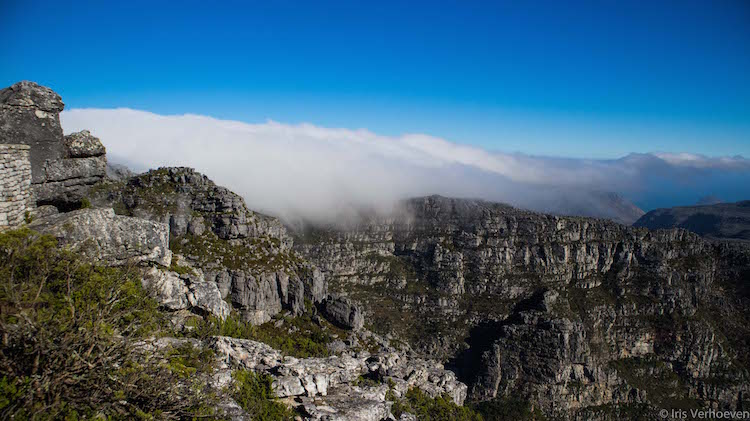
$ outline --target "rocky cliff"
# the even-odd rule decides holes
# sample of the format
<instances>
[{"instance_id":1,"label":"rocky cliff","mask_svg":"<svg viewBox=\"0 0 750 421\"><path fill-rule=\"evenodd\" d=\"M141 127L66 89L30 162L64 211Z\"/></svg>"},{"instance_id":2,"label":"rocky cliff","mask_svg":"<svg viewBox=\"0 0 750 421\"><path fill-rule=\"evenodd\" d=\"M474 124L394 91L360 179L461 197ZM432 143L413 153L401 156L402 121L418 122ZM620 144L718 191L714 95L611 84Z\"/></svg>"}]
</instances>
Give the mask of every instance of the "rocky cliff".
<instances>
[{"instance_id":1,"label":"rocky cliff","mask_svg":"<svg viewBox=\"0 0 750 421\"><path fill-rule=\"evenodd\" d=\"M94 206L113 207L118 214L161 222L169 227L170 249L182 257L184 263L201 269L206 281L218 286L222 298L230 302L244 320L257 324L265 323L285 308L299 315L304 309L305 299L317 304L326 297L327 289L325 281L318 269L301 258L292 248L292 239L279 220L249 210L242 198L225 188L216 185L205 176L188 168L163 168L130 178L125 182L111 181L100 184L91 190L89 197Z\"/></svg>"},{"instance_id":2,"label":"rocky cliff","mask_svg":"<svg viewBox=\"0 0 750 421\"><path fill-rule=\"evenodd\" d=\"M150 367L172 380L155 393L171 392L154 400L156 418L175 419L210 414L221 419L252 419L263 414L233 395L236 386L235 373L251 371L273 380L269 395L250 396L262 405L270 405L274 394L307 420L368 420L394 419L390 408L410 391L418 389L431 398L447 399L452 408L461 408L468 388L436 360L413 357L407 344L389 344L389 340L362 329L364 321L359 305L348 298L327 295L327 283L319 269L293 250L293 238L278 219L250 211L242 198L189 168L161 168L137 176L121 170L105 180L106 161L103 143L86 131L62 136L58 115L63 103L53 91L26 81L0 91L2 142L30 145L31 158L24 161L39 207L27 219L28 230L12 231L1 242L2 269L13 276L3 277L4 291L17 289L15 276L40 286L23 285L23 290L37 290L30 304L55 336L70 329L55 324L44 308L51 302L60 319L112 316L117 326L104 326L106 333L82 353L83 369L122 386L120 379ZM143 414L149 400L118 389L116 403L73 379L54 386L55 393L41 390L50 386L24 380L24 374L38 372L39 360L27 367L11 355L18 349L41 345L23 333L25 328L39 331L33 322L26 326L16 314L3 315L2 332L6 340L0 348L0 364L14 369L12 377L4 378L0 416L27 416L41 394L55 409L50 419L65 413L81 416L76 407L88 413L93 402L109 415ZM157 337L141 337L127 330L136 322L159 323L165 313L169 322ZM124 296L140 296L139 307L123 319L116 316ZM15 311L26 305L17 295L0 297L4 309ZM43 360L45 375L70 369L70 364ZM106 283L112 290L74 284L84 267L88 283ZM86 331L101 322L86 321L73 333L89 340ZM219 336L223 332L242 337L260 337L278 348L253 340ZM97 299L76 301L79 287ZM90 363L86 359L102 350L107 359ZM65 338L65 346L82 347L78 339ZM22 265L39 265L37 270L15 272ZM295 359L288 353L321 355ZM101 308L93 313L79 313L90 306ZM161 315L153 315L152 299ZM128 282L138 277L140 287ZM194 407L194 398L206 402ZM66 287L59 289L60 276ZM70 386L75 392L60 391ZM187 398L185 405L174 403Z\"/></svg>"},{"instance_id":3,"label":"rocky cliff","mask_svg":"<svg viewBox=\"0 0 750 421\"><path fill-rule=\"evenodd\" d=\"M107 180L104 145L87 131L63 137L57 117L63 103L54 92L27 82L0 91L0 135L3 143L30 144L33 187L40 205L53 204L56 209L36 210L30 229L51 235L42 239L22 230L3 238L4 290L27 290L25 301L12 294L3 295L2 322L3 335L13 339L0 349L3 367L12 367L18 375L0 391L17 400L41 363L50 380L56 378L57 361L27 358L28 366L15 367L31 345L40 343L25 315L37 312L41 322L99 314L100 307L79 299L83 313L74 309L71 276L87 262L85 294L109 309L119 301L90 287L105 281L116 293L139 297L139 315L114 316L101 334L84 338L110 341L83 345L68 338L79 353L60 353L78 373L56 387L69 390L76 402L90 402L77 380L93 366L80 364L81 354L107 355L113 344L138 358L135 368L161 357L153 370L165 370L187 397L196 382L212 390L202 395L224 416L239 420L251 417L241 398L226 395L237 371L266 375L272 391L301 417L318 420L354 420L413 419L429 402L451 412L466 402L490 419L526 416L562 419L655 419L662 408L747 410L750 387L750 248L743 242L706 241L690 231L635 228L600 219L544 215L494 203L435 196L405 200L389 215L362 212L361 219L337 226L302 225L288 229L278 219L252 211L242 198L190 168L160 168L136 176L123 171ZM156 307L171 323L154 336L127 331L130 322L150 314ZM135 390L129 399L117 398L108 410L130 414L147 406ZM54 335L84 332L100 325L83 318L81 330L55 324L46 344L59 351ZM136 372L105 361L96 368L108 382ZM190 348L204 356L200 374L174 353ZM136 283L105 276L126 267ZM22 397L32 405L47 386L43 385ZM21 414L12 407L0 407L0 415ZM39 281L39 285L21 285L15 278ZM55 396L44 396L53 407L61 402ZM38 258L19 255L12 245ZM120 397L132 385L110 393ZM55 304L48 307L37 305L40 299Z\"/></svg>"},{"instance_id":4,"label":"rocky cliff","mask_svg":"<svg viewBox=\"0 0 750 421\"><path fill-rule=\"evenodd\" d=\"M741 409L748 390L748 312L749 250L739 245L709 243L685 230L647 231L596 219L548 216L481 201L429 197L405 201L398 212L388 217L371 218L354 227L308 227L299 231L298 250L321 268L329 280L331 291L347 294L364 304L368 328L401 336L423 352L445 358L470 387L469 400L527 399L548 415L583 418L612 416L623 408L646 411L669 405L684 404Z\"/></svg>"}]
</instances>

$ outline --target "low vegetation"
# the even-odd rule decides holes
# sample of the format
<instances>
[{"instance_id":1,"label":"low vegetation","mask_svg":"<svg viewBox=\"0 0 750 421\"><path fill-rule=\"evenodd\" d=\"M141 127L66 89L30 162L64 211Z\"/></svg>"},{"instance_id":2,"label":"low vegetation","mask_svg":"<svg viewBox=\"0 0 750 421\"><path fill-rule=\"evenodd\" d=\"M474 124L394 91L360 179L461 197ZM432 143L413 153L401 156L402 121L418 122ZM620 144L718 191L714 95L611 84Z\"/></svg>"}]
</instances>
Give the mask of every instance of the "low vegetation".
<instances>
[{"instance_id":1,"label":"low vegetation","mask_svg":"<svg viewBox=\"0 0 750 421\"><path fill-rule=\"evenodd\" d=\"M333 335L340 336L346 335L344 331L321 319L314 321L309 311L297 317L279 316L264 324L257 326L239 320L239 315L233 314L224 320L213 317L193 319L189 324L190 331L186 332L186 336L203 339L213 336L226 336L243 339L250 339L265 343L287 355L300 358L313 357L325 357L330 355L327 345L335 339ZM313 306L309 302L308 307Z\"/></svg>"},{"instance_id":2,"label":"low vegetation","mask_svg":"<svg viewBox=\"0 0 750 421\"><path fill-rule=\"evenodd\" d=\"M175 252L190 257L203 267L221 266L231 270L242 270L262 272L283 271L292 272L302 260L292 251L280 251L279 246L279 240L271 237L263 238L246 239L243 243L233 244L218 237L215 233L208 231L200 235L193 235L173 236L170 241L170 249Z\"/></svg>"},{"instance_id":3,"label":"low vegetation","mask_svg":"<svg viewBox=\"0 0 750 421\"><path fill-rule=\"evenodd\" d=\"M393 401L392 412L396 418L400 417L402 413L409 413L415 415L419 421L482 421L483 417L478 413L469 407L456 405L449 396L440 396L432 398L418 388L412 388L407 392L403 398L395 398L390 391L388 398Z\"/></svg>"},{"instance_id":4,"label":"low vegetation","mask_svg":"<svg viewBox=\"0 0 750 421\"><path fill-rule=\"evenodd\" d=\"M268 421L276 421L291 420L295 413L285 405L277 400L272 390L272 377L267 374L258 374L254 372L245 370L237 370L233 374L232 398L250 415L250 419L254 419Z\"/></svg>"},{"instance_id":5,"label":"low vegetation","mask_svg":"<svg viewBox=\"0 0 750 421\"><path fill-rule=\"evenodd\" d=\"M140 338L159 334L165 324L157 305L142 288L134 270L127 268L108 268L91 265L77 255L58 247L54 237L38 235L27 229L0 233L0 330L3 338L0 353L0 419L180 419L209 416L210 394L201 388L179 382L186 374L195 375L206 368L186 349L171 350L166 359L152 353L139 353L134 343Z\"/></svg>"}]
</instances>

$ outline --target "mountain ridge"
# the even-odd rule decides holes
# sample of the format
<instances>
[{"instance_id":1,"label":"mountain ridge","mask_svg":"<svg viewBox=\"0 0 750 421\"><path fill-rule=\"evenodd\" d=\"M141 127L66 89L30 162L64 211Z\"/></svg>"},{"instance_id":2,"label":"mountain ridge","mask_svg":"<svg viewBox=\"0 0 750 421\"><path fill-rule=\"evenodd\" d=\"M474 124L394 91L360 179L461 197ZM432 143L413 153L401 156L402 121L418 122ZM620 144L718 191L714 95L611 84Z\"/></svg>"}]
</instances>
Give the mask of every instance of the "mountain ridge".
<instances>
[{"instance_id":1,"label":"mountain ridge","mask_svg":"<svg viewBox=\"0 0 750 421\"><path fill-rule=\"evenodd\" d=\"M632 225L639 227L646 227L652 229L681 228L687 229L707 238L744 241L750 241L750 199L733 203L719 203L656 209L645 214Z\"/></svg>"}]
</instances>

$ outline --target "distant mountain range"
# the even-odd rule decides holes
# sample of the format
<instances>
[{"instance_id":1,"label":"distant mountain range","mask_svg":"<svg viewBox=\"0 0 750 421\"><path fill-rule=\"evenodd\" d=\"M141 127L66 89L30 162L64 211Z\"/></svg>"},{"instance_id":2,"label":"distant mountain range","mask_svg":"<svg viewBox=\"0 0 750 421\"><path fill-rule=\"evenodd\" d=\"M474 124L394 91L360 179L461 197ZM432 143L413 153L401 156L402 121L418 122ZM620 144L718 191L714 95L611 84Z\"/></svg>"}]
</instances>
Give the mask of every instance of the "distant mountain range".
<instances>
[{"instance_id":1,"label":"distant mountain range","mask_svg":"<svg viewBox=\"0 0 750 421\"><path fill-rule=\"evenodd\" d=\"M632 225L638 227L646 227L650 229L671 228L683 228L708 238L741 240L750 241L750 200L733 203L719 203L708 205L702 205L668 208L652 210L644 215Z\"/></svg>"}]
</instances>

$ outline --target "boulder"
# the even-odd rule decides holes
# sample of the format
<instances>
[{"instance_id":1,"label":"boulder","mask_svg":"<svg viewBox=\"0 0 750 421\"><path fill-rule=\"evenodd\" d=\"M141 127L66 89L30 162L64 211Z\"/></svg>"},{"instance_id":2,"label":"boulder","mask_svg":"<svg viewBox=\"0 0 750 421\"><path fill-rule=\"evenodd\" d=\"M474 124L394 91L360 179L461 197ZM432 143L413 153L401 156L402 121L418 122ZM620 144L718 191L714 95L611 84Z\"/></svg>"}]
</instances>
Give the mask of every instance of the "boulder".
<instances>
[{"instance_id":1,"label":"boulder","mask_svg":"<svg viewBox=\"0 0 750 421\"><path fill-rule=\"evenodd\" d=\"M323 303L323 311L325 315L329 320L338 325L353 330L358 330L362 328L364 324L364 316L359 306L350 299L345 297L339 297L329 296Z\"/></svg>"},{"instance_id":2,"label":"boulder","mask_svg":"<svg viewBox=\"0 0 750 421\"><path fill-rule=\"evenodd\" d=\"M65 136L64 141L66 152L68 158L83 158L96 157L105 155L106 150L99 138L92 136L88 130L83 130L85 131L78 132Z\"/></svg>"},{"instance_id":3,"label":"boulder","mask_svg":"<svg viewBox=\"0 0 750 421\"><path fill-rule=\"evenodd\" d=\"M184 282L177 273L169 271L161 270L155 267L151 267L145 272L142 278L142 283L143 287L149 290L162 307L168 310L174 311L188 309L190 303L187 297L188 289Z\"/></svg>"},{"instance_id":4,"label":"boulder","mask_svg":"<svg viewBox=\"0 0 750 421\"><path fill-rule=\"evenodd\" d=\"M142 219L117 215L111 209L85 209L51 216L37 220L30 225L32 229L57 237L61 245L65 245L78 250L95 260L104 264L115 265L123 265L130 262L158 264L164 266L170 266L172 254L169 248L169 229L167 225Z\"/></svg>"},{"instance_id":5,"label":"boulder","mask_svg":"<svg viewBox=\"0 0 750 421\"><path fill-rule=\"evenodd\" d=\"M148 289L163 308L171 311L190 310L196 313L213 315L223 320L229 316L231 309L228 303L222 299L218 286L212 282L206 282L201 272L195 269L193 274L179 274L175 272L152 267L145 272L142 278L143 287Z\"/></svg>"},{"instance_id":6,"label":"boulder","mask_svg":"<svg viewBox=\"0 0 750 421\"><path fill-rule=\"evenodd\" d=\"M193 309L197 309L202 313L211 314L223 320L229 316L231 309L228 303L223 300L216 284L212 282L193 282L188 285L189 291L187 295L187 299Z\"/></svg>"}]
</instances>

